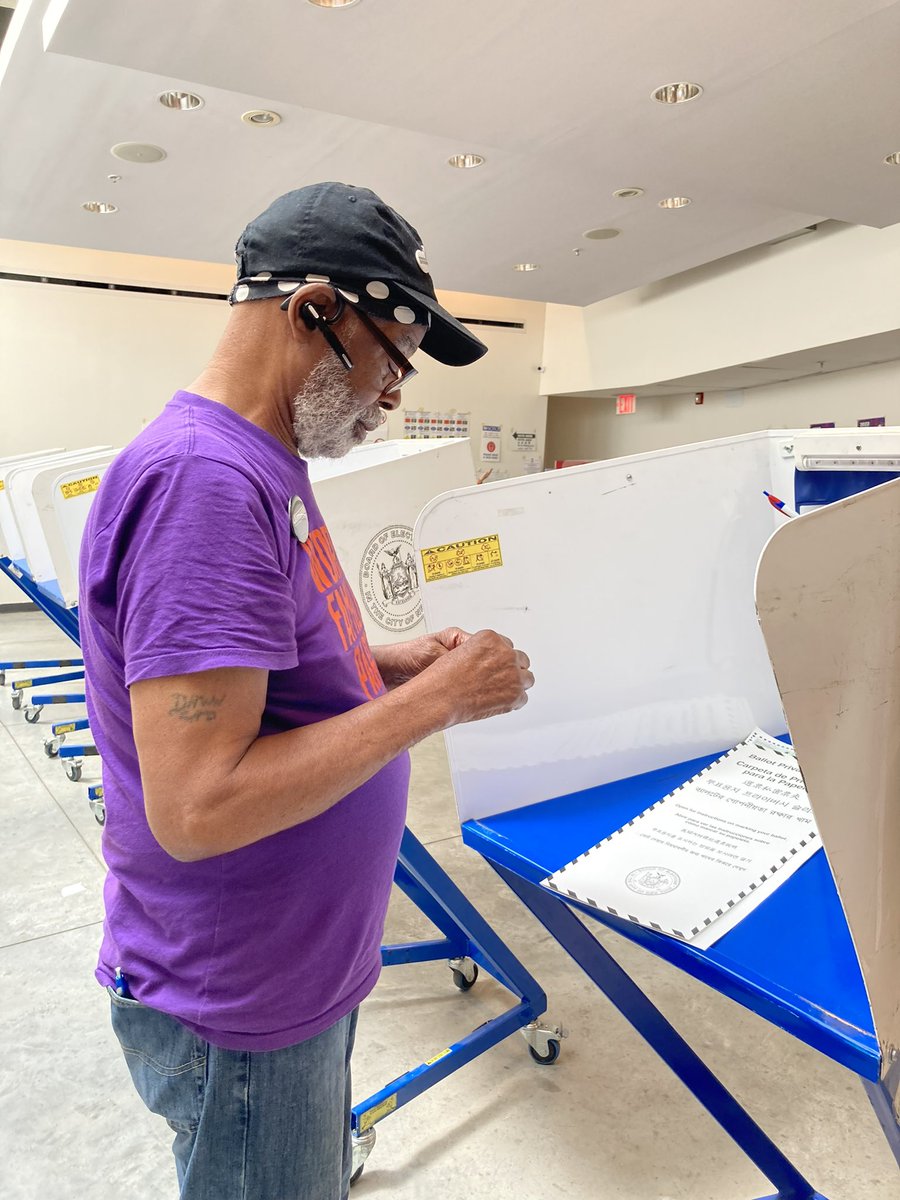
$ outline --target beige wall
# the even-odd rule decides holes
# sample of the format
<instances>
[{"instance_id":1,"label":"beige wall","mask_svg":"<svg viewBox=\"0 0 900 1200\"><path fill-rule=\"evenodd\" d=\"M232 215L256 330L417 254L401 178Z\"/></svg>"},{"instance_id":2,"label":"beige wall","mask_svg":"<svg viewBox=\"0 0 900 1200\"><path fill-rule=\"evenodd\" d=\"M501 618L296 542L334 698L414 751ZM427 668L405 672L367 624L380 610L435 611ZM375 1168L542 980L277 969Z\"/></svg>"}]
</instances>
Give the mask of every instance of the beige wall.
<instances>
[{"instance_id":1,"label":"beige wall","mask_svg":"<svg viewBox=\"0 0 900 1200\"><path fill-rule=\"evenodd\" d=\"M900 225L879 229L828 224L817 232L773 247L760 247L580 309L548 304L542 389L548 395L646 387L652 383L898 328L900 309Z\"/></svg>"},{"instance_id":2,"label":"beige wall","mask_svg":"<svg viewBox=\"0 0 900 1200\"><path fill-rule=\"evenodd\" d=\"M209 356L227 319L224 302L0 280L0 380L0 452L12 454L62 444L71 447L98 442L125 443L158 413L174 390L189 383ZM416 360L420 375L403 393L403 408L469 411L473 438L473 467L480 457L480 424L501 424L502 458L493 477L522 473L527 458L542 458L546 401L539 393L539 366L543 350L545 304L441 292L441 301L457 316L524 323L522 330L473 326L490 348L489 354L469 369L448 368L420 354ZM233 267L0 241L0 270L226 293L233 280ZM516 452L512 431L537 433L537 449L532 455ZM402 410L390 419L387 436L403 436Z\"/></svg>"},{"instance_id":3,"label":"beige wall","mask_svg":"<svg viewBox=\"0 0 900 1200\"><path fill-rule=\"evenodd\" d=\"M122 446L159 412L173 392L194 379L216 344L228 316L224 301L6 280L0 282L0 454L17 454L59 445L71 448L100 443ZM473 439L473 473L480 456L480 423L501 424L503 455L493 477L522 473L529 457L543 458L546 399L539 395L539 366L544 342L544 304L441 292L442 303L461 317L524 322L524 330L477 328L491 352L472 368L452 369L417 355L418 378L404 391L403 406L414 409L469 411ZM234 275L233 266L172 260L0 241L0 271L222 293L229 291ZM511 431L538 433L537 451L525 456L514 449ZM402 436L402 413L393 414L386 435ZM21 598L1 579L0 604Z\"/></svg>"},{"instance_id":4,"label":"beige wall","mask_svg":"<svg viewBox=\"0 0 900 1200\"><path fill-rule=\"evenodd\" d=\"M543 350L545 304L487 297L470 297L456 293L442 293L441 300L455 314L468 317L523 322L524 330L472 326L474 332L489 346L489 353L472 366L462 369L447 367L419 355L415 361L422 374L403 390L402 408L389 417L387 437L403 437L403 410L470 411L470 433L474 467L481 470L481 424L501 425L501 462L492 465L492 480L525 474L531 459L543 462L547 400L539 394L541 376L538 370ZM517 452L512 432L538 434L535 451Z\"/></svg>"},{"instance_id":5,"label":"beige wall","mask_svg":"<svg viewBox=\"0 0 900 1200\"><path fill-rule=\"evenodd\" d=\"M856 426L858 419L884 416L888 424L900 425L900 363L893 362L734 392L707 393L703 406L694 405L693 393L670 397L638 398L636 414L616 417L613 401L561 396L551 398L548 409L547 438L547 462L567 458L604 459L768 428L801 428L817 422L833 421L839 426Z\"/></svg>"}]
</instances>

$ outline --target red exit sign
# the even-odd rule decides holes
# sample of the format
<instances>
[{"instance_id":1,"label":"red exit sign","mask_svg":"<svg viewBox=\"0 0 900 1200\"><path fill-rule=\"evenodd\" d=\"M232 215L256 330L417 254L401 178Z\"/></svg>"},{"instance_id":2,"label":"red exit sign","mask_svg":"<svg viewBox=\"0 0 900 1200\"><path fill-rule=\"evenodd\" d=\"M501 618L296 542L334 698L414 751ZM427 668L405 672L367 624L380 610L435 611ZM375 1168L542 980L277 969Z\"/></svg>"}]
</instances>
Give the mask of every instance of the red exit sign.
<instances>
[{"instance_id":1,"label":"red exit sign","mask_svg":"<svg viewBox=\"0 0 900 1200\"><path fill-rule=\"evenodd\" d=\"M627 415L634 414L636 410L636 394L630 393L616 395L616 415Z\"/></svg>"}]
</instances>

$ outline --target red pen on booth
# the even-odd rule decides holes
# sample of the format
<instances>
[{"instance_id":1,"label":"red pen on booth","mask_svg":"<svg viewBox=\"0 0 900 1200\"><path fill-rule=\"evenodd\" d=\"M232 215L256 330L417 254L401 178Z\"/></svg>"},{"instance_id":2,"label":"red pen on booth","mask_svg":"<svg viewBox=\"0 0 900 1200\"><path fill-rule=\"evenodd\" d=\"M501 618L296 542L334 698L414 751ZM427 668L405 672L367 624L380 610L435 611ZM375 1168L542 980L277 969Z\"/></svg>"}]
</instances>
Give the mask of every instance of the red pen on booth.
<instances>
[{"instance_id":1,"label":"red pen on booth","mask_svg":"<svg viewBox=\"0 0 900 1200\"><path fill-rule=\"evenodd\" d=\"M770 504L785 517L790 518L796 517L798 514L787 508L784 501L763 489L763 493L767 498Z\"/></svg>"}]
</instances>

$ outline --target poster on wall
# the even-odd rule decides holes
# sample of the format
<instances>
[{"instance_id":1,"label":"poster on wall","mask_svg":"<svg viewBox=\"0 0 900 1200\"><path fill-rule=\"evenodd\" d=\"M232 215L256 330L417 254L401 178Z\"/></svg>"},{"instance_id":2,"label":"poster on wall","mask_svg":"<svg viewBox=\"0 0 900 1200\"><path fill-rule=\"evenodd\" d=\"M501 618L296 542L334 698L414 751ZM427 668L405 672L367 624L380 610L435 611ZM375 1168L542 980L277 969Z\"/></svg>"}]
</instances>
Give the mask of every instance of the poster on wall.
<instances>
[{"instance_id":1,"label":"poster on wall","mask_svg":"<svg viewBox=\"0 0 900 1200\"><path fill-rule=\"evenodd\" d=\"M812 423L809 428L835 428L835 424L832 420L832 422Z\"/></svg>"},{"instance_id":2,"label":"poster on wall","mask_svg":"<svg viewBox=\"0 0 900 1200\"><path fill-rule=\"evenodd\" d=\"M482 451L481 458L483 462L501 462L500 440L501 426L482 424Z\"/></svg>"},{"instance_id":3,"label":"poster on wall","mask_svg":"<svg viewBox=\"0 0 900 1200\"><path fill-rule=\"evenodd\" d=\"M403 438L434 438L469 437L469 413L449 412L428 412L421 409L415 411L403 410Z\"/></svg>"},{"instance_id":4,"label":"poster on wall","mask_svg":"<svg viewBox=\"0 0 900 1200\"><path fill-rule=\"evenodd\" d=\"M872 417L874 418L859 419L857 423L857 427L882 427L886 425L886 421L885 417Z\"/></svg>"}]
</instances>

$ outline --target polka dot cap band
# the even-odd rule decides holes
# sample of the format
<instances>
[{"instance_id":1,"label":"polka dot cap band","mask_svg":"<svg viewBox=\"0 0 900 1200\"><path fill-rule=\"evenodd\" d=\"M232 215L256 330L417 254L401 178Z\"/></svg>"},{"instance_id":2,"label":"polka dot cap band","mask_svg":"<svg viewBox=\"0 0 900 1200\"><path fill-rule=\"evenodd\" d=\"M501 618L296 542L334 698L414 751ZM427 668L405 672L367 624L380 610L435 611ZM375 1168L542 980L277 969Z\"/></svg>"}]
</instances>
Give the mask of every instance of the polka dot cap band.
<instances>
[{"instance_id":1,"label":"polka dot cap band","mask_svg":"<svg viewBox=\"0 0 900 1200\"><path fill-rule=\"evenodd\" d=\"M412 302L396 288L393 296L390 286L382 281L352 282L332 280L319 274L310 274L289 280L274 279L270 276L265 280L250 277L239 280L233 289L230 298L230 303L237 304L244 301L277 297L282 299L306 283L326 283L333 287L346 301L363 309L371 315L387 320L409 325L420 324L430 328L432 315L424 305Z\"/></svg>"},{"instance_id":2,"label":"polka dot cap band","mask_svg":"<svg viewBox=\"0 0 900 1200\"><path fill-rule=\"evenodd\" d=\"M244 230L236 246L237 280L229 299L232 304L274 297L283 299L305 283L329 283L349 302L375 316L402 324L421 324L427 327L420 349L448 365L466 365L479 359L488 348L437 301L426 251L416 229L371 191L339 183L321 183L298 189L277 199Z\"/></svg>"}]
</instances>

